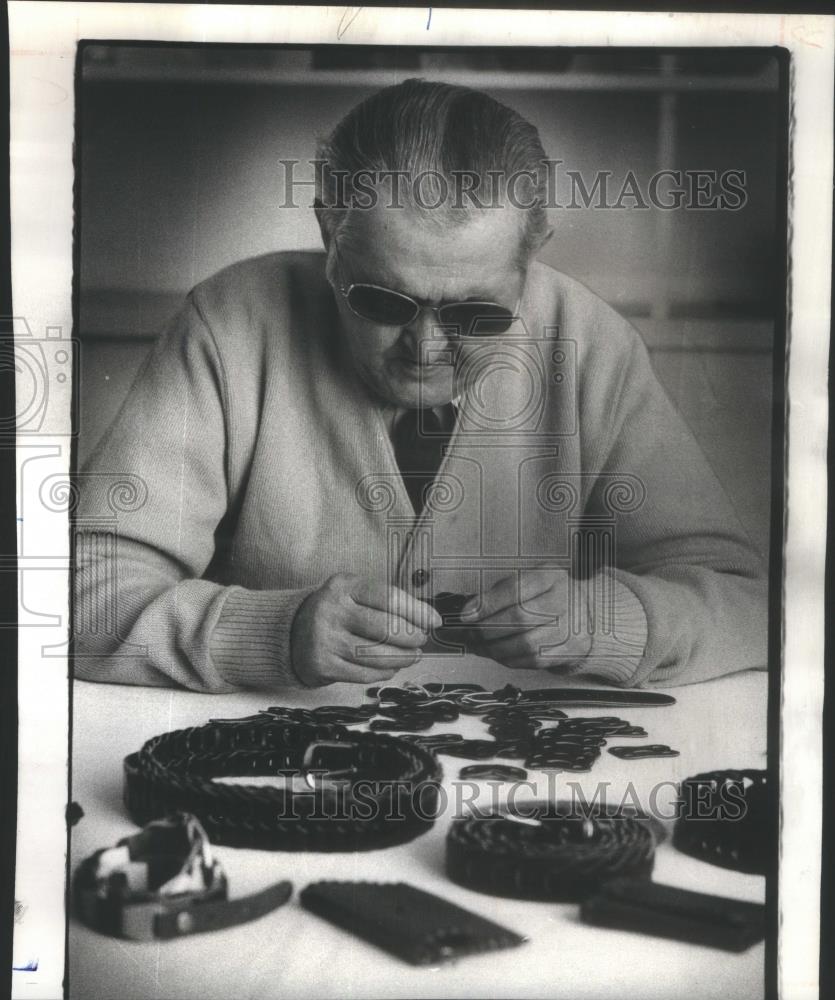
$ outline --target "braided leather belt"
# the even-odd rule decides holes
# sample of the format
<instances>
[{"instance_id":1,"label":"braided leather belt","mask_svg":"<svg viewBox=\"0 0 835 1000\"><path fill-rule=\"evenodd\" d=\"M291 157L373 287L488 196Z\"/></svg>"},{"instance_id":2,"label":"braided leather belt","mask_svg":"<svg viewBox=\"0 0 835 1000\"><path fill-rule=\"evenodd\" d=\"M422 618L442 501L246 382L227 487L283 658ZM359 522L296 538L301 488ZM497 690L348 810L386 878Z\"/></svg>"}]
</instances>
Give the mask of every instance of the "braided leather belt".
<instances>
[{"instance_id":1,"label":"braided leather belt","mask_svg":"<svg viewBox=\"0 0 835 1000\"><path fill-rule=\"evenodd\" d=\"M723 770L699 774L686 779L682 784L680 794L680 812L674 830L672 842L677 849L695 858L723 867L751 874L767 874L776 858L776 810L770 807L767 784L767 772L763 770Z\"/></svg>"},{"instance_id":2,"label":"braided leather belt","mask_svg":"<svg viewBox=\"0 0 835 1000\"><path fill-rule=\"evenodd\" d=\"M131 817L140 825L178 809L196 815L214 844L276 850L347 851L368 850L406 842L430 829L439 810L438 789L442 770L432 755L417 746L383 735L350 732L343 727L278 722L267 715L241 720L214 721L202 726L170 732L148 740L140 750L124 759L124 800ZM285 787L226 784L211 779L232 776L284 776Z\"/></svg>"},{"instance_id":3,"label":"braided leather belt","mask_svg":"<svg viewBox=\"0 0 835 1000\"><path fill-rule=\"evenodd\" d=\"M614 807L595 807L583 810L568 802L526 802L488 816L473 816L454 821L447 836L446 869L451 880L467 887L495 895L527 899L575 901L585 898L605 881L619 876L650 877L654 861L655 837L648 819Z\"/></svg>"}]
</instances>

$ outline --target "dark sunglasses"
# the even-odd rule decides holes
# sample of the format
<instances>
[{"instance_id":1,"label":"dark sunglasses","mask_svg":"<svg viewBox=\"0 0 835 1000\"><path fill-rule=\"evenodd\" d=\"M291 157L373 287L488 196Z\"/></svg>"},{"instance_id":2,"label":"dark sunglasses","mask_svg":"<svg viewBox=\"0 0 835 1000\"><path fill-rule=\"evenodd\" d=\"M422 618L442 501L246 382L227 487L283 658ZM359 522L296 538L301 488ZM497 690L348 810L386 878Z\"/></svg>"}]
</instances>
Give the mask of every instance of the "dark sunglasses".
<instances>
[{"instance_id":1,"label":"dark sunglasses","mask_svg":"<svg viewBox=\"0 0 835 1000\"><path fill-rule=\"evenodd\" d=\"M342 275L338 253L336 259L340 283L339 289L352 312L360 318L383 325L401 327L406 326L414 320L424 306L409 296L397 291L369 283L352 283L346 287ZM502 334L508 330L516 318L515 312L497 303L489 301L463 301L447 303L436 306L424 304L435 312L446 333L458 337L481 337Z\"/></svg>"}]
</instances>

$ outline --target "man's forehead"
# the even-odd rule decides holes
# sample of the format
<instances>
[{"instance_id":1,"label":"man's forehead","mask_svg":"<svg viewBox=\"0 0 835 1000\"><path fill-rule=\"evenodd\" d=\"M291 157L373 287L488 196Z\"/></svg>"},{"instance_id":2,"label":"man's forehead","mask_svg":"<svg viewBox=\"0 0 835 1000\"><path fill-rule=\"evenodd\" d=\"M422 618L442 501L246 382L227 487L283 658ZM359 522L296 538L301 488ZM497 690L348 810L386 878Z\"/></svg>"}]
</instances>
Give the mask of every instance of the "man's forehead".
<instances>
[{"instance_id":1,"label":"man's forehead","mask_svg":"<svg viewBox=\"0 0 835 1000\"><path fill-rule=\"evenodd\" d=\"M493 209L470 213L465 222L427 218L410 209L378 207L367 211L354 210L339 238L340 247L344 246L365 278L401 287L412 282L435 281L476 276L487 286L514 280L518 273L517 261L523 221L518 210L511 208Z\"/></svg>"}]
</instances>

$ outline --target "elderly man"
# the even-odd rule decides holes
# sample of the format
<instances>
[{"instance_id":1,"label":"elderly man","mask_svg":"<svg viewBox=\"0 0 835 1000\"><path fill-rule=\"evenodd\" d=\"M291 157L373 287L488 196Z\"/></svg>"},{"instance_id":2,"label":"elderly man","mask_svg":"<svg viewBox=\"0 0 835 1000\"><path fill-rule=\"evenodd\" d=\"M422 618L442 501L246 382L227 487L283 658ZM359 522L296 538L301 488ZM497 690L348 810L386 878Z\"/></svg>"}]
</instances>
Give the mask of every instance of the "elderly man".
<instances>
[{"instance_id":1,"label":"elderly man","mask_svg":"<svg viewBox=\"0 0 835 1000\"><path fill-rule=\"evenodd\" d=\"M441 84L409 81L376 94L350 112L322 147L316 209L326 253L276 253L232 265L194 288L149 357L115 422L81 474L75 597L75 670L81 678L141 684L175 684L206 691L377 681L417 662L423 650L475 653L514 668L584 673L617 686L684 683L766 663L765 583L761 566L708 462L657 382L638 334L594 293L534 259L549 235L543 203L543 150L535 127L485 94ZM444 627L437 611L457 594L458 622ZM136 502L114 505L120 478Z\"/></svg>"}]
</instances>

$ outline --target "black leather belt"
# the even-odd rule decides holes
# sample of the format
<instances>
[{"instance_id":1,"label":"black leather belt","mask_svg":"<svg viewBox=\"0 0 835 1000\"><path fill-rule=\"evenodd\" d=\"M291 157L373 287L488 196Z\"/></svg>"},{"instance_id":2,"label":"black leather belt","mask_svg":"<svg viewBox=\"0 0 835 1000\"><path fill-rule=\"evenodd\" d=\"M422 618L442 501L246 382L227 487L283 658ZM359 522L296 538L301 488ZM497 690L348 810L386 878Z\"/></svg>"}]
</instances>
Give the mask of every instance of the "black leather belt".
<instances>
[{"instance_id":1,"label":"black leather belt","mask_svg":"<svg viewBox=\"0 0 835 1000\"><path fill-rule=\"evenodd\" d=\"M751 874L767 874L775 863L777 852L777 831L776 812L769 800L766 770L723 770L699 774L686 779L681 785L678 816L672 838L673 845L683 853L719 866Z\"/></svg>"},{"instance_id":2,"label":"black leather belt","mask_svg":"<svg viewBox=\"0 0 835 1000\"><path fill-rule=\"evenodd\" d=\"M669 706L676 703L675 697L659 692L640 689L618 689L557 687L538 689L522 689L509 684L492 692L465 693L460 699L461 710L476 713L493 709L499 704L514 706L546 703L557 706L640 707Z\"/></svg>"},{"instance_id":3,"label":"black leather belt","mask_svg":"<svg viewBox=\"0 0 835 1000\"><path fill-rule=\"evenodd\" d=\"M473 816L454 821L448 832L446 847L446 871L452 880L469 888L500 896L529 899L575 901L585 898L605 881L619 876L650 877L654 861L655 837L649 820L630 811L596 805L583 809L570 802L529 802L485 816Z\"/></svg>"},{"instance_id":4,"label":"black leather belt","mask_svg":"<svg viewBox=\"0 0 835 1000\"><path fill-rule=\"evenodd\" d=\"M262 916L285 903L293 893L290 881L279 882L256 894L232 900L227 899L228 885L219 863L213 857L205 832L195 817L182 813L175 813L147 825L140 833L119 841L115 847L99 850L82 862L75 875L74 892L79 914L87 924L104 933L139 940L166 939L233 926Z\"/></svg>"},{"instance_id":5,"label":"black leather belt","mask_svg":"<svg viewBox=\"0 0 835 1000\"><path fill-rule=\"evenodd\" d=\"M279 850L354 851L375 849L409 841L431 827L437 814L441 768L432 755L417 746L384 735L350 732L343 727L277 721L267 714L240 720L219 721L154 737L124 761L124 800L130 814L139 825L178 809L197 815L213 843L242 847ZM284 776L284 788L222 783L211 779L226 776L268 776Z\"/></svg>"}]
</instances>

